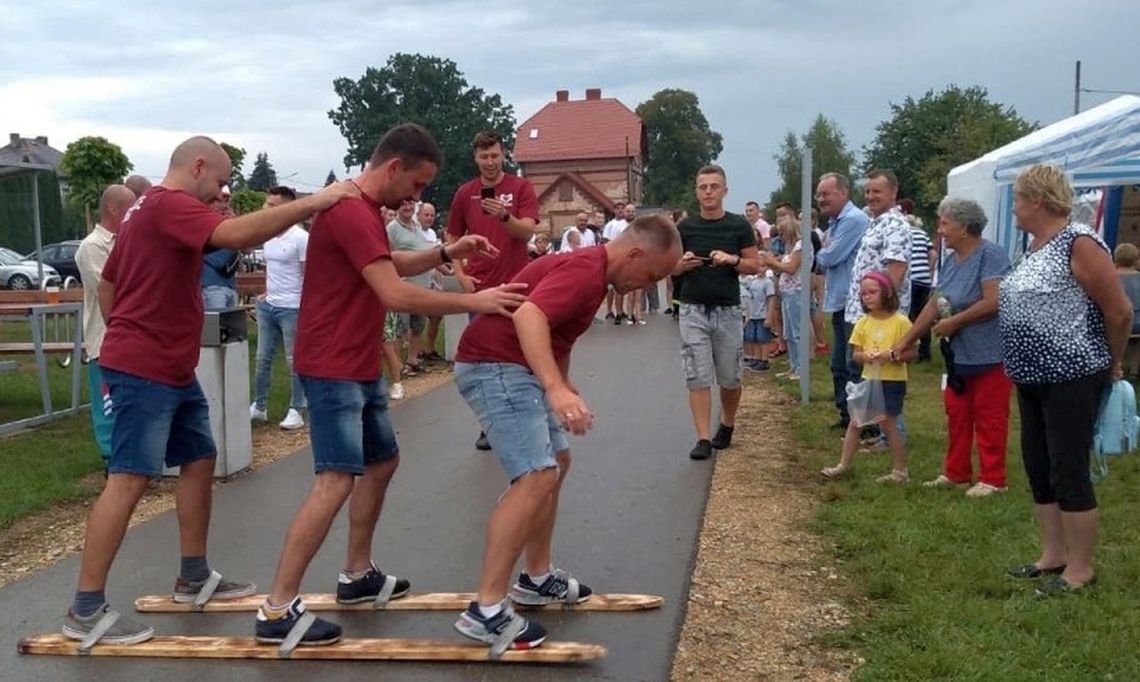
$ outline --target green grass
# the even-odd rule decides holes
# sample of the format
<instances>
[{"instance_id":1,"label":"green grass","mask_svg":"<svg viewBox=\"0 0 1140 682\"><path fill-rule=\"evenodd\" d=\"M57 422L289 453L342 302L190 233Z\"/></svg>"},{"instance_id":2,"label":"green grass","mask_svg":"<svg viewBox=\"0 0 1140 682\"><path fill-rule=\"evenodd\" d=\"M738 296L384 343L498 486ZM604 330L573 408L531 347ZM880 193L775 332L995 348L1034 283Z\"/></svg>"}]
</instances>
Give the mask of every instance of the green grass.
<instances>
[{"instance_id":1,"label":"green grass","mask_svg":"<svg viewBox=\"0 0 1140 682\"><path fill-rule=\"evenodd\" d=\"M966 498L961 490L927 489L919 484L940 474L947 434L940 390L941 363L912 366L905 408L911 483L903 487L875 485L872 478L891 469L887 453L857 454L853 478L819 484L820 509L814 529L833 541L835 555L851 582L847 600L856 615L847 629L823 636L824 644L856 650L867 662L857 673L860 680L1132 680L1140 678L1140 525L1140 458L1134 455L1110 461L1110 478L1097 486L1101 515L1101 539L1097 554L1098 585L1084 595L1038 601L1033 595L1033 585L1003 577L1006 568L1037 559L1040 547L1018 444L1018 421L1014 399L1007 464L1010 492L981 499ZM812 362L812 404L794 408L794 433L804 450L798 457L811 473L838 460L840 432L827 428L835 419L827 360L821 357ZM789 394L799 395L798 387L784 386Z\"/></svg>"}]
</instances>

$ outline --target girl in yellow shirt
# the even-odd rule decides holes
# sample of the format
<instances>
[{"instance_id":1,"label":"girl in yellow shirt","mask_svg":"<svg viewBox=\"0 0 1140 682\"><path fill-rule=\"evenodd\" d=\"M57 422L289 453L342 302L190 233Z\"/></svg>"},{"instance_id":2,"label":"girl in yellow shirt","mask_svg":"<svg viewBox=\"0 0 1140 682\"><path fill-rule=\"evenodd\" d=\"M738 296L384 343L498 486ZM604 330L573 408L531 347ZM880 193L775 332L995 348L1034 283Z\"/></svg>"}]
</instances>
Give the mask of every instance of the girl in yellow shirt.
<instances>
[{"instance_id":1,"label":"girl in yellow shirt","mask_svg":"<svg viewBox=\"0 0 1140 682\"><path fill-rule=\"evenodd\" d=\"M881 483L904 483L909 481L905 445L896 425L896 419L902 412L907 382L907 362L917 359L917 349L913 346L900 354L891 350L905 335L912 325L907 317L898 312L899 300L898 293L889 277L877 271L869 271L860 280L860 298L865 315L856 322L849 343L852 347L854 360L863 365L863 379L879 379L882 383L885 402L885 412L878 424L887 437L892 457L892 471L875 479ZM846 432L838 465L824 469L821 473L827 478L835 478L845 473L850 467L859 442L860 426L852 419Z\"/></svg>"}]
</instances>

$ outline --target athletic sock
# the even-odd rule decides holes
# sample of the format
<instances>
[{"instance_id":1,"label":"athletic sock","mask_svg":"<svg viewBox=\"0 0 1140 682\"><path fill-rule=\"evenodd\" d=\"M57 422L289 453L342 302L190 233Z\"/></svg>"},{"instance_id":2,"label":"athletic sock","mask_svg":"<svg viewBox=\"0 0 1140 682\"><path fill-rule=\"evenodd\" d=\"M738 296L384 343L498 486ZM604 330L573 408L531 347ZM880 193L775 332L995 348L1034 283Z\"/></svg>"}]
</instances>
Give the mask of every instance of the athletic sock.
<instances>
[{"instance_id":1,"label":"athletic sock","mask_svg":"<svg viewBox=\"0 0 1140 682\"><path fill-rule=\"evenodd\" d=\"M82 617L87 617L96 613L106 602L104 590L97 590L93 591L77 591L72 606L72 610L75 615Z\"/></svg>"},{"instance_id":2,"label":"athletic sock","mask_svg":"<svg viewBox=\"0 0 1140 682\"><path fill-rule=\"evenodd\" d=\"M262 611L268 620L277 620L285 616L287 613L291 602L281 606L277 606L270 603L267 599L262 606Z\"/></svg>"},{"instance_id":3,"label":"athletic sock","mask_svg":"<svg viewBox=\"0 0 1140 682\"><path fill-rule=\"evenodd\" d=\"M481 604L478 604L478 609L482 618L487 619L494 617L503 611L503 604L501 601L489 606L485 606Z\"/></svg>"},{"instance_id":4,"label":"athletic sock","mask_svg":"<svg viewBox=\"0 0 1140 682\"><path fill-rule=\"evenodd\" d=\"M343 570L342 573L349 581L353 582L358 581L366 577L371 572L372 568L359 571L353 571Z\"/></svg>"},{"instance_id":5,"label":"athletic sock","mask_svg":"<svg viewBox=\"0 0 1140 682\"><path fill-rule=\"evenodd\" d=\"M205 556L195 557L182 556L181 563L180 577L186 581L195 582L205 581L210 575L209 565Z\"/></svg>"},{"instance_id":6,"label":"athletic sock","mask_svg":"<svg viewBox=\"0 0 1140 682\"><path fill-rule=\"evenodd\" d=\"M528 574L532 582L536 586L540 586L547 580L551 573L547 572L542 574Z\"/></svg>"}]
</instances>

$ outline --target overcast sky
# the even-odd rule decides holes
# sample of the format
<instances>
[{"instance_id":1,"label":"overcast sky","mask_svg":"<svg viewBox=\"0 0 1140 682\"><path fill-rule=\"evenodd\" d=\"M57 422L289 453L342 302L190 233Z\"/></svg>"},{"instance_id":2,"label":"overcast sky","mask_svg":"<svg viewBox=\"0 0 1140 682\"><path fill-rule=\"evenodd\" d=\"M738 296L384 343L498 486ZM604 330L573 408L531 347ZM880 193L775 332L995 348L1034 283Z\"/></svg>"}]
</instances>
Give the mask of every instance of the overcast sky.
<instances>
[{"instance_id":1,"label":"overcast sky","mask_svg":"<svg viewBox=\"0 0 1140 682\"><path fill-rule=\"evenodd\" d=\"M1082 59L1086 87L1140 92L1137 46L1140 12L1138 0L922 0L913 2L806 0L653 0L487 3L453 0L218 2L169 3L35 2L0 0L0 134L47 135L56 149L83 135L102 135L122 146L140 173L160 180L173 146L190 134L204 133L247 149L249 157L266 150L280 180L304 190L321 185L330 167L342 176L345 142L326 114L338 104L331 82L341 76L358 78L368 66L381 67L394 52L415 52L453 59L471 84L502 95L521 123L563 88L577 100L592 86L634 108L661 88L678 87L696 92L712 127L725 137L721 161L729 174L730 206L737 210L749 199L765 200L776 184L774 154L787 129L802 133L819 111L836 120L855 150L867 142L893 102L953 83L985 86L995 100L1013 106L1028 119L1048 123L1072 113L1074 60ZM1112 96L1085 94L1084 109Z\"/></svg>"}]
</instances>

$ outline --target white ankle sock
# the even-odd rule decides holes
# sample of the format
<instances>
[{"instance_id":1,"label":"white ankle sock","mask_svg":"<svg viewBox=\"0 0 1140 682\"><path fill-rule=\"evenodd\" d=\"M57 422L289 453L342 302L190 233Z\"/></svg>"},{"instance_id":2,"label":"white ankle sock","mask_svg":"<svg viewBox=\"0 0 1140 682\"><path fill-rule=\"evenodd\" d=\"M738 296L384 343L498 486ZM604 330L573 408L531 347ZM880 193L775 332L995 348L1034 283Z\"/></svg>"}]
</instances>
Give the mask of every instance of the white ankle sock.
<instances>
[{"instance_id":1,"label":"white ankle sock","mask_svg":"<svg viewBox=\"0 0 1140 682\"><path fill-rule=\"evenodd\" d=\"M491 618L501 613L504 607L502 602L498 602L489 606L478 604L478 609L482 618Z\"/></svg>"},{"instance_id":2,"label":"white ankle sock","mask_svg":"<svg viewBox=\"0 0 1140 682\"><path fill-rule=\"evenodd\" d=\"M531 581L537 586L541 586L550 575L550 573L548 572L543 574L529 574Z\"/></svg>"}]
</instances>

